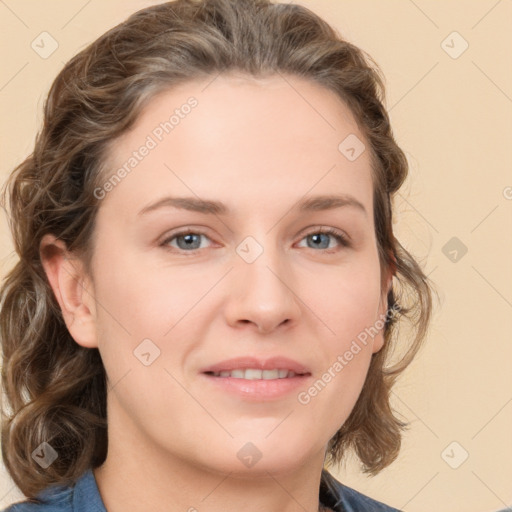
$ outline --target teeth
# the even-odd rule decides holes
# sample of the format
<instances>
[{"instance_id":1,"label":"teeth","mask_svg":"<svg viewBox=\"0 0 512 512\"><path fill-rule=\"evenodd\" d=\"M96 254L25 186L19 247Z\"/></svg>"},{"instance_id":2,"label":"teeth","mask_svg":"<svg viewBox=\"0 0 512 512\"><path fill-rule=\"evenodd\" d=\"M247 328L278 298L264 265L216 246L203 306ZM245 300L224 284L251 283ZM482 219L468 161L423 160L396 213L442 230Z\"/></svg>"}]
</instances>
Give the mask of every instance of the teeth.
<instances>
[{"instance_id":1,"label":"teeth","mask_svg":"<svg viewBox=\"0 0 512 512\"><path fill-rule=\"evenodd\" d=\"M279 370L277 369L273 370L263 370L262 374L262 378L265 379L277 379L279 376Z\"/></svg>"},{"instance_id":2,"label":"teeth","mask_svg":"<svg viewBox=\"0 0 512 512\"><path fill-rule=\"evenodd\" d=\"M288 378L294 377L297 373L286 369L274 369L270 370L252 369L233 369L235 370L228 371L214 372L213 375L217 377L227 377L251 380L268 380Z\"/></svg>"},{"instance_id":3,"label":"teeth","mask_svg":"<svg viewBox=\"0 0 512 512\"><path fill-rule=\"evenodd\" d=\"M245 374L243 378L247 380L253 380L262 379L262 370L254 369L245 369Z\"/></svg>"}]
</instances>

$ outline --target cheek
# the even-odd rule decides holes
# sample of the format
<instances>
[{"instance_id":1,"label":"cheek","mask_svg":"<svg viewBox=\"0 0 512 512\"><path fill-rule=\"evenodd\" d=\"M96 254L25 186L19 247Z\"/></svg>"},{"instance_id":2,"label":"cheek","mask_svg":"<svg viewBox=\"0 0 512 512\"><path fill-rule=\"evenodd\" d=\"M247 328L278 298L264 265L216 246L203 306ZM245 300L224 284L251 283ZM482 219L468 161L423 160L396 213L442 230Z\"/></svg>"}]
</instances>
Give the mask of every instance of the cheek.
<instances>
[{"instance_id":1,"label":"cheek","mask_svg":"<svg viewBox=\"0 0 512 512\"><path fill-rule=\"evenodd\" d=\"M304 410L304 415L316 418L316 422L326 430L329 438L334 435L350 414L356 403L365 381L373 352L372 348L375 331L370 331L376 322L376 315L379 299L379 287L374 285L371 280L355 280L348 279L344 282L333 282L322 297L324 318L329 329L323 329L324 334L321 338L321 344L319 348L323 353L323 368L309 388L301 390L297 397L297 401Z\"/></svg>"},{"instance_id":2,"label":"cheek","mask_svg":"<svg viewBox=\"0 0 512 512\"><path fill-rule=\"evenodd\" d=\"M129 373L126 385L137 382L138 393L154 389L165 389L169 384L166 369L173 373L184 364L192 351L196 349L204 335L201 330L210 322L211 304L206 297L200 300L216 282L218 273L200 269L186 272L177 268L152 266L145 269L141 259L110 255L105 250L97 259L101 262L96 273L97 322L98 346L109 380L113 385ZM143 400L142 405L149 403Z\"/></svg>"},{"instance_id":3,"label":"cheek","mask_svg":"<svg viewBox=\"0 0 512 512\"><path fill-rule=\"evenodd\" d=\"M316 305L314 313L325 323L326 339L332 342L328 344L334 349L340 350L350 340L356 337L367 328L375 324L378 315L381 292L380 287L380 271L376 258L365 258L366 261L360 261L358 265L348 265L335 272L330 273L321 286L316 283L311 284L306 293L309 300Z\"/></svg>"},{"instance_id":4,"label":"cheek","mask_svg":"<svg viewBox=\"0 0 512 512\"><path fill-rule=\"evenodd\" d=\"M307 295L311 304L315 304L316 314L322 321L321 349L324 355L324 365L323 372L311 387L303 395L298 397L300 404L308 405L333 428L333 433L346 418L355 403L364 383L371 359L374 338L378 335L375 328L379 318L380 284L380 270L376 258L368 258L365 262L361 260L359 266L353 265L332 274L330 279L325 281L323 287L311 286ZM328 403L337 404L335 410L327 407Z\"/></svg>"},{"instance_id":5,"label":"cheek","mask_svg":"<svg viewBox=\"0 0 512 512\"><path fill-rule=\"evenodd\" d=\"M193 273L181 271L177 268L158 268L153 265L149 268L144 268L142 259L117 257L113 259L105 257L97 274L98 285L95 291L99 307L98 316L103 328L118 332L123 337L137 339L141 337L153 337L160 339L191 312L195 305L208 288L208 283L213 282L212 276L205 271L195 269Z\"/></svg>"}]
</instances>

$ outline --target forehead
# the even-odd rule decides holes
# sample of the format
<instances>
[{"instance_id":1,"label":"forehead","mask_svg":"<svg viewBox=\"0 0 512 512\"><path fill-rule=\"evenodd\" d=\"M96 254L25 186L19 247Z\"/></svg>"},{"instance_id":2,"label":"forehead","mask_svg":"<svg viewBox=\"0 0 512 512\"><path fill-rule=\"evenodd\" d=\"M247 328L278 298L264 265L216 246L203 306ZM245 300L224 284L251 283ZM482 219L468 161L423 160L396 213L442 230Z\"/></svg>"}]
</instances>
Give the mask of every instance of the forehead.
<instances>
[{"instance_id":1,"label":"forehead","mask_svg":"<svg viewBox=\"0 0 512 512\"><path fill-rule=\"evenodd\" d=\"M257 79L231 74L185 83L160 92L147 103L133 127L111 145L104 181L117 173L124 175L109 192L105 202L117 203L117 207L143 205L164 191L177 195L214 197L233 206L264 206L261 200L285 203L311 193L352 193L371 210L372 200L372 186L370 157L364 138L350 109L335 93L316 83L294 76L276 75Z\"/></svg>"}]
</instances>

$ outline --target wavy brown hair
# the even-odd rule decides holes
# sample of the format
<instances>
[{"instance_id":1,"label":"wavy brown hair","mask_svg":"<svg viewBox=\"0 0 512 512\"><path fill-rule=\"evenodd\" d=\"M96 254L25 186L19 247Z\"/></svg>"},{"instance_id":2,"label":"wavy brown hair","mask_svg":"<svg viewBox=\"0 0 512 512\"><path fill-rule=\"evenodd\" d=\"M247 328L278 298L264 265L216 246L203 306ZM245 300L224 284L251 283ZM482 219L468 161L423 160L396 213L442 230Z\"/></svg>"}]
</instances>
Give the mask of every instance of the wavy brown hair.
<instances>
[{"instance_id":1,"label":"wavy brown hair","mask_svg":"<svg viewBox=\"0 0 512 512\"><path fill-rule=\"evenodd\" d=\"M326 462L339 463L348 448L354 448L366 473L376 474L397 457L405 423L396 417L390 404L391 389L398 375L407 367L423 342L432 312L431 285L417 262L394 236L392 226L392 197L405 180L409 168L404 154L395 141L384 104L384 81L377 65L365 52L342 38L340 34L307 8L298 5L272 3L268 0L177 0L142 9L83 49L66 64L53 83L44 106L44 123L37 135L33 152L13 170L2 193L18 259L0 287L0 331L3 354L2 457L8 472L24 494L31 498L48 485L73 483L87 469L101 465L107 454L106 375L98 350L80 347L70 336L42 265L39 249L41 238L49 232L66 243L68 249L80 255L89 271L93 248L91 243L98 203L93 190L106 180L102 165L107 159L109 145L132 126L146 104L159 92L185 82L234 71L255 77L286 75L306 78L334 92L350 107L369 146L372 162L375 225L381 269L394 271L393 286L388 295L389 308L399 308L400 314L389 318L384 328L385 346L373 356L364 386L350 417L329 442ZM30 455L43 442L48 442L60 455L47 469L41 468ZM391 367L388 360L398 342L397 329L404 322L409 323L408 340L403 340L402 358Z\"/></svg>"}]
</instances>

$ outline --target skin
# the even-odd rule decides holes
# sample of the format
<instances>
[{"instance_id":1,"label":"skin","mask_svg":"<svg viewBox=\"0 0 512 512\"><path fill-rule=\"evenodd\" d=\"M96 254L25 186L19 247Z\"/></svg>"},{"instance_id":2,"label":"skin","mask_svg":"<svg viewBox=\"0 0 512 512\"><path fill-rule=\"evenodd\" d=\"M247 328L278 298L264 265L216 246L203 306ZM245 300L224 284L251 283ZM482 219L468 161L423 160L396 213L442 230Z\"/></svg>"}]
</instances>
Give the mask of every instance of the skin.
<instances>
[{"instance_id":1,"label":"skin","mask_svg":"<svg viewBox=\"0 0 512 512\"><path fill-rule=\"evenodd\" d=\"M384 345L381 331L307 404L298 403L297 392L307 390L349 347L358 334L385 314L391 275L381 275L373 218L372 182L369 150L351 162L337 148L350 133L365 141L348 107L333 93L316 84L297 77L247 78L231 74L200 82L187 83L157 95L147 106L133 128L114 143L109 156L107 177L120 167L168 115L194 95L199 104L100 202L94 236L92 275L85 274L81 260L50 234L41 241L41 253L45 269L73 339L83 347L98 347L108 375L109 452L105 464L93 471L108 512L153 510L262 511L317 511L318 491L327 443L347 419L363 386L372 354ZM276 400L247 400L214 387L199 371L207 365L244 355L266 358L280 354L306 365L311 373L303 387ZM227 215L214 215L167 207L139 216L138 212L161 197L173 195L221 201L233 211ZM301 199L334 193L350 195L363 204L366 212L351 206L305 213L293 209ZM161 354L147 367L132 353L143 340L150 338ZM248 235L257 240L264 252L250 264L235 251ZM242 464L236 453L250 441L263 455L252 468ZM166 241L181 228L202 234L193 249L186 249L182 238ZM342 246L332 235L312 240L319 227L335 228L350 238L350 246Z\"/></svg>"}]
</instances>

